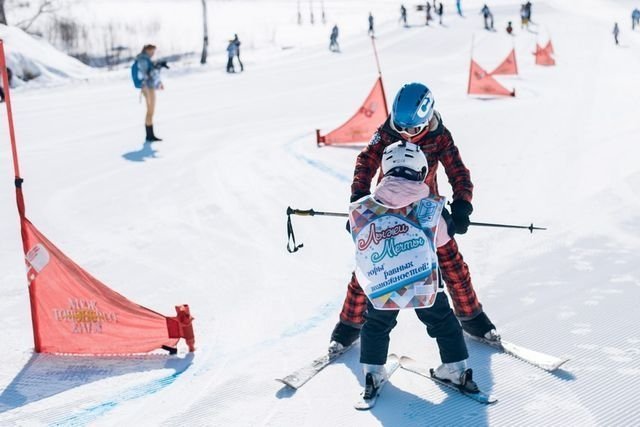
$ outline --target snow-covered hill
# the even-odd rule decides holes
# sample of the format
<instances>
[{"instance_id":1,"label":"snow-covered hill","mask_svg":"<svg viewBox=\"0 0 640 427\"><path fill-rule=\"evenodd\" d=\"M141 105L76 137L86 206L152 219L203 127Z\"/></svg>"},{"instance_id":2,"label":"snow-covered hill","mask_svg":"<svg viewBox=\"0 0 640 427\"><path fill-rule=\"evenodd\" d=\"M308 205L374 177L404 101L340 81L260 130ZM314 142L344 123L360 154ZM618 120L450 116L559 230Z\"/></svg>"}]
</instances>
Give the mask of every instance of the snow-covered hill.
<instances>
[{"instance_id":1,"label":"snow-covered hill","mask_svg":"<svg viewBox=\"0 0 640 427\"><path fill-rule=\"evenodd\" d=\"M439 109L471 171L475 187L473 220L543 225L550 230L531 235L525 231L474 229L458 239L483 305L506 338L525 346L572 359L554 375L471 342L469 348L478 384L498 397L498 404L485 407L405 371L396 372L373 411L362 413L352 409L363 382L356 349L293 394L273 380L310 361L325 349L344 296L354 251L342 221L329 218L293 218L297 236L306 246L293 256L285 252L285 207L346 211L356 149L315 147L314 128L330 129L352 114L377 78L367 30L341 40L342 54L330 54L324 46L280 53L267 61L254 61L245 73L230 76L215 68L168 78L158 100L156 131L165 141L143 146L143 105L128 81L107 81L19 93L14 106L28 216L48 237L97 277L135 301L169 315L173 304L189 302L194 315L198 350L191 356L120 359L66 358L33 355L28 298L14 198L4 111L0 116L0 272L0 310L3 314L4 351L0 355L0 425L267 425L271 426L636 425L640 422L637 388L640 362L640 329L636 308L640 292L640 168L638 164L640 33L623 27L622 46L614 46L611 34L614 2L590 0L588 13L554 0L534 3L535 33L517 29L513 41L501 31L508 20L517 21L519 3L505 0L494 6L497 33L481 31L480 2L463 2L468 17L446 14L444 27L381 27L377 40L386 89L392 95L405 81L420 80L432 86ZM484 101L465 95L471 36L487 69L498 63L515 43L521 76L500 80L517 89L517 98ZM402 313L392 336L391 351L437 365L437 348L411 313ZM558 66L544 69L533 64L534 42L552 36Z\"/></svg>"},{"instance_id":2,"label":"snow-covered hill","mask_svg":"<svg viewBox=\"0 0 640 427\"><path fill-rule=\"evenodd\" d=\"M0 39L4 40L7 59L7 65L12 71L17 83L24 80L32 80L40 84L44 84L68 81L70 79L85 79L96 73L92 69L79 61L61 52L43 40L39 40L27 34L17 27L10 27L0 24Z\"/></svg>"}]
</instances>

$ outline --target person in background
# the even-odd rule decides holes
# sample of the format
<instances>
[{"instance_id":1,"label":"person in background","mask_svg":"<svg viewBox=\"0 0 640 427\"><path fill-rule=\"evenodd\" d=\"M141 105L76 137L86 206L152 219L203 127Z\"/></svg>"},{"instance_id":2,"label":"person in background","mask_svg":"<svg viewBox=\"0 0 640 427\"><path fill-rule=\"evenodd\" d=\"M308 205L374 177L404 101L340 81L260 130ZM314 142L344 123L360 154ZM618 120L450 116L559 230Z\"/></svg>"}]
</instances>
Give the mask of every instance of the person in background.
<instances>
[{"instance_id":1,"label":"person in background","mask_svg":"<svg viewBox=\"0 0 640 427\"><path fill-rule=\"evenodd\" d=\"M336 23L332 29L330 37L330 45L329 47L330 51L335 52L340 52L340 48L337 40L339 35L339 30L337 25Z\"/></svg>"},{"instance_id":2,"label":"person in background","mask_svg":"<svg viewBox=\"0 0 640 427\"><path fill-rule=\"evenodd\" d=\"M431 5L427 0L425 9L426 11L426 25L429 25L429 21L433 20L432 19L431 10L432 6Z\"/></svg>"},{"instance_id":3,"label":"person in background","mask_svg":"<svg viewBox=\"0 0 640 427\"><path fill-rule=\"evenodd\" d=\"M520 9L521 25L521 29L527 28L528 30L529 22L526 5L522 4Z\"/></svg>"},{"instance_id":4,"label":"person in background","mask_svg":"<svg viewBox=\"0 0 640 427\"><path fill-rule=\"evenodd\" d=\"M509 21L507 27L506 26L506 31L510 36L513 32L512 21Z\"/></svg>"},{"instance_id":5,"label":"person in background","mask_svg":"<svg viewBox=\"0 0 640 427\"><path fill-rule=\"evenodd\" d=\"M234 40L233 38L234 43L236 46L236 57L238 62L240 66L240 70L241 72L245 70L244 69L243 64L240 58L240 47L241 43L239 39L237 34L234 34Z\"/></svg>"},{"instance_id":6,"label":"person in background","mask_svg":"<svg viewBox=\"0 0 640 427\"><path fill-rule=\"evenodd\" d=\"M442 20L443 16L443 4L444 3L440 2L437 9L437 13L439 16L439 24L441 25L443 24Z\"/></svg>"},{"instance_id":7,"label":"person in background","mask_svg":"<svg viewBox=\"0 0 640 427\"><path fill-rule=\"evenodd\" d=\"M616 46L617 45L619 45L619 35L620 31L617 21L614 25L613 33Z\"/></svg>"},{"instance_id":8,"label":"person in background","mask_svg":"<svg viewBox=\"0 0 640 427\"><path fill-rule=\"evenodd\" d=\"M145 128L146 132L146 141L150 142L163 140L155 136L153 125L153 118L155 110L156 100L156 90L163 90L164 86L160 78L160 72L161 68L169 68L166 61L159 61L154 63L152 59L156 51L156 46L148 43L136 57L132 70L132 75L136 88L140 88L146 102Z\"/></svg>"},{"instance_id":9,"label":"person in background","mask_svg":"<svg viewBox=\"0 0 640 427\"><path fill-rule=\"evenodd\" d=\"M493 30L494 28L494 21L493 16L487 4L484 4L484 5L480 12L483 16L484 20L484 28L487 30Z\"/></svg>"},{"instance_id":10,"label":"person in background","mask_svg":"<svg viewBox=\"0 0 640 427\"><path fill-rule=\"evenodd\" d=\"M368 18L368 22L369 26L368 31L368 35L373 37L375 35L374 26L374 18L371 12L370 11Z\"/></svg>"},{"instance_id":11,"label":"person in background","mask_svg":"<svg viewBox=\"0 0 640 427\"><path fill-rule=\"evenodd\" d=\"M5 94L3 85L5 85L0 77L0 83L4 84L0 87L0 103L5 102ZM12 73L11 69L7 66L7 78L9 85L10 87L11 85L12 77Z\"/></svg>"},{"instance_id":12,"label":"person in background","mask_svg":"<svg viewBox=\"0 0 640 427\"><path fill-rule=\"evenodd\" d=\"M407 10L405 6L403 5L401 5L400 10L401 15L400 18L400 23L401 21L406 28L408 26L407 21Z\"/></svg>"},{"instance_id":13,"label":"person in background","mask_svg":"<svg viewBox=\"0 0 640 427\"><path fill-rule=\"evenodd\" d=\"M464 16L463 15L461 7L461 0L456 0L456 4L457 12L460 16Z\"/></svg>"},{"instance_id":14,"label":"person in background","mask_svg":"<svg viewBox=\"0 0 640 427\"><path fill-rule=\"evenodd\" d=\"M227 73L235 73L235 69L234 64L233 62L235 57L237 56L237 52L238 48L234 40L229 40L228 47L227 45L228 60L226 69Z\"/></svg>"},{"instance_id":15,"label":"person in background","mask_svg":"<svg viewBox=\"0 0 640 427\"><path fill-rule=\"evenodd\" d=\"M632 12L632 30L635 30L635 27L640 24L640 10L636 8Z\"/></svg>"}]
</instances>

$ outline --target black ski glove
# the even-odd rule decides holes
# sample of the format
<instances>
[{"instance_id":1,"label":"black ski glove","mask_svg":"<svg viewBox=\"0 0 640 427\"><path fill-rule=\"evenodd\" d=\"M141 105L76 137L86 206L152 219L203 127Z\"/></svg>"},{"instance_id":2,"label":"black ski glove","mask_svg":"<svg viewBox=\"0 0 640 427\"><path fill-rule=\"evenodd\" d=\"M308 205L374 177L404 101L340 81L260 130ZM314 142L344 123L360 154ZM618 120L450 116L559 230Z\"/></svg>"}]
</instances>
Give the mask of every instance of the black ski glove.
<instances>
[{"instance_id":1,"label":"black ski glove","mask_svg":"<svg viewBox=\"0 0 640 427\"><path fill-rule=\"evenodd\" d=\"M465 234L467 231L470 224L470 220L469 217L473 210L472 204L462 199L452 201L451 205L451 214L453 222L455 226L455 233L460 234Z\"/></svg>"},{"instance_id":2,"label":"black ski glove","mask_svg":"<svg viewBox=\"0 0 640 427\"><path fill-rule=\"evenodd\" d=\"M350 222L349 218L346 222L346 229L349 234L351 234Z\"/></svg>"}]
</instances>

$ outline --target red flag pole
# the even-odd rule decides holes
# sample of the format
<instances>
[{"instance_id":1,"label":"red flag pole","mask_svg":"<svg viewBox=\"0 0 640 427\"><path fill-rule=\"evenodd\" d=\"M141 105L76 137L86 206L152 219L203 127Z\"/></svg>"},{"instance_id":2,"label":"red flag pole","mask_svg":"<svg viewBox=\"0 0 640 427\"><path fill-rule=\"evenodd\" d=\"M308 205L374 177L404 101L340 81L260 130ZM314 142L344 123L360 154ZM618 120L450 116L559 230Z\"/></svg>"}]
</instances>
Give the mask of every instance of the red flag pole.
<instances>
[{"instance_id":1,"label":"red flag pole","mask_svg":"<svg viewBox=\"0 0 640 427\"><path fill-rule=\"evenodd\" d=\"M388 117L389 114L387 102L386 94L382 80L382 76L380 64L376 46L375 41L375 37L371 35L371 39L375 58L378 73L380 82L381 84L382 94L384 102L385 113Z\"/></svg>"},{"instance_id":2,"label":"red flag pole","mask_svg":"<svg viewBox=\"0 0 640 427\"><path fill-rule=\"evenodd\" d=\"M20 178L19 164L17 151L12 112L10 91L9 82L6 64L6 59L4 47L4 41L0 39L0 72L2 76L3 87L5 92L5 101L8 118L11 144L12 149L14 170L16 179Z\"/></svg>"},{"instance_id":3,"label":"red flag pole","mask_svg":"<svg viewBox=\"0 0 640 427\"><path fill-rule=\"evenodd\" d=\"M4 41L0 39L0 74L2 74L2 81L5 94L5 103L8 121L11 146L15 179L17 206L21 220L24 218L25 212L24 202L21 189L22 181L20 174L19 164L14 125L12 110L11 98L8 74L6 63L6 59L4 47Z\"/></svg>"}]
</instances>

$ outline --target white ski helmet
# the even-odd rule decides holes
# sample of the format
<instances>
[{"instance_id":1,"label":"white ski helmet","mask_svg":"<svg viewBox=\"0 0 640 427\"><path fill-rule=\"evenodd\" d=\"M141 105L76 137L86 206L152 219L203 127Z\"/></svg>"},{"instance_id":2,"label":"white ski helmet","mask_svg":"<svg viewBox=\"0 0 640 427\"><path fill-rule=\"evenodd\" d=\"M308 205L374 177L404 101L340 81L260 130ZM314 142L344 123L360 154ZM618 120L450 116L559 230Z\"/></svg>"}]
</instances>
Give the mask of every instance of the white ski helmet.
<instances>
[{"instance_id":1,"label":"white ski helmet","mask_svg":"<svg viewBox=\"0 0 640 427\"><path fill-rule=\"evenodd\" d=\"M426 157L418 145L408 142L398 141L386 147L383 153L382 160L382 171L384 176L388 175L399 176L414 181L423 181L426 177L428 170L428 165Z\"/></svg>"}]
</instances>

